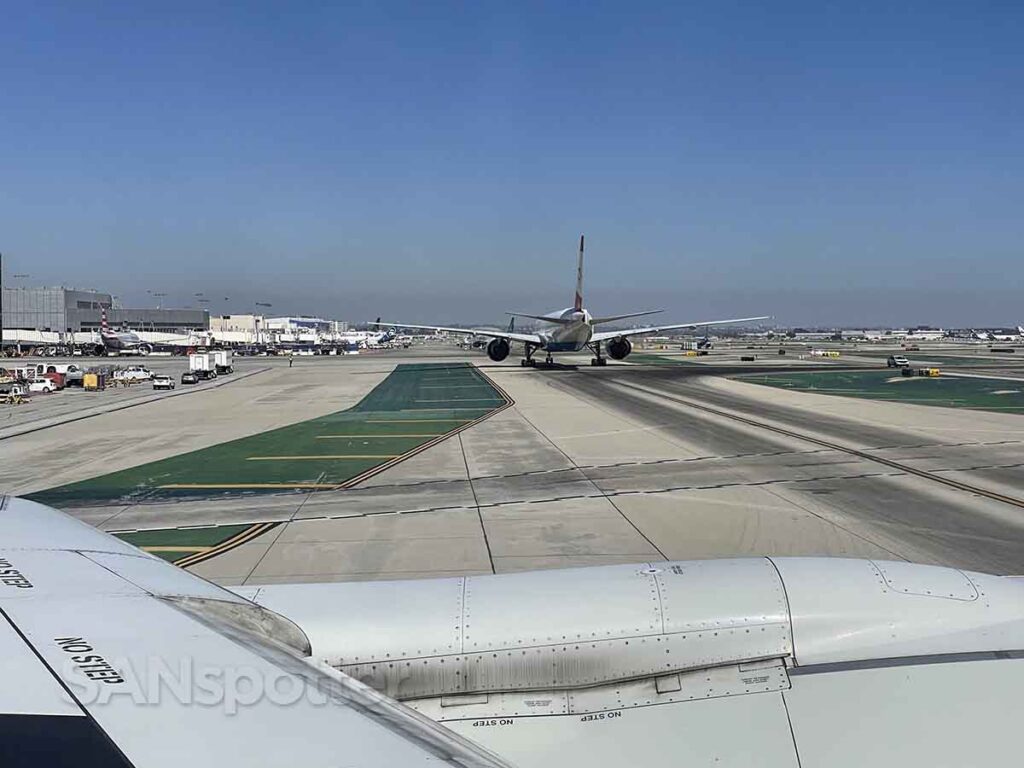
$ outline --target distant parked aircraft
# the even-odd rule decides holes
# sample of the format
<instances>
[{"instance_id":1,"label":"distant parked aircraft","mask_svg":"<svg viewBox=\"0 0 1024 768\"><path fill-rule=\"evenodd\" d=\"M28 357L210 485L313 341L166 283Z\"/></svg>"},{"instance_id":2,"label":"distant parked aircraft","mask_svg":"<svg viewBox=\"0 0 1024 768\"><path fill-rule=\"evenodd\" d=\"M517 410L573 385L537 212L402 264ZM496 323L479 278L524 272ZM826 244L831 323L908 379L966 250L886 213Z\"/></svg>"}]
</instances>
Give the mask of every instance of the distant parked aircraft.
<instances>
[{"instance_id":1,"label":"distant parked aircraft","mask_svg":"<svg viewBox=\"0 0 1024 768\"><path fill-rule=\"evenodd\" d=\"M101 311L101 324L100 335L102 345L106 351L114 351L120 353L126 352L147 355L153 350L152 345L142 341L136 333L128 329L114 331L109 328L106 309L104 307Z\"/></svg>"}]
</instances>

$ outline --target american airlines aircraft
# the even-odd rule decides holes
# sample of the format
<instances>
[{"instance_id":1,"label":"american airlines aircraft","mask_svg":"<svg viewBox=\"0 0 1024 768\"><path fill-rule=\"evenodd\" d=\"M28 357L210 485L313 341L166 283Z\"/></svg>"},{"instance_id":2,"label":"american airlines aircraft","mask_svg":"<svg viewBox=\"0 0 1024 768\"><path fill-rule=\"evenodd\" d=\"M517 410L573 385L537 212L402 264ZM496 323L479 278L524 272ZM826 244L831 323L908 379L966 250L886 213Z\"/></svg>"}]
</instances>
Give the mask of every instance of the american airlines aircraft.
<instances>
[{"instance_id":1,"label":"american airlines aircraft","mask_svg":"<svg viewBox=\"0 0 1024 768\"><path fill-rule=\"evenodd\" d=\"M290 584L222 588L49 507L0 495L0 745L6 766L157 768L339 768L437 768L597 768L702 766L788 768L1003 766L1019 764L1024 664L1024 580L949 568L872 560L773 557L648 563L408 581Z\"/></svg>"},{"instance_id":2,"label":"american airlines aircraft","mask_svg":"<svg viewBox=\"0 0 1024 768\"><path fill-rule=\"evenodd\" d=\"M138 335L132 331L128 330L114 331L108 325L106 309L101 309L101 322L100 337L104 351L127 352L133 352L147 356L153 349L152 345L142 341Z\"/></svg>"},{"instance_id":3,"label":"american airlines aircraft","mask_svg":"<svg viewBox=\"0 0 1024 768\"><path fill-rule=\"evenodd\" d=\"M551 365L553 352L577 352L587 348L594 353L591 365L606 365L606 359L602 353L602 343L606 348L608 356L616 360L622 360L630 354L632 347L629 337L658 332L764 320L770 316L764 316L673 324L614 331L595 331L596 326L632 318L657 314L662 310L651 310L614 316L594 317L583 305L584 236L580 235L576 287L573 307L543 315L514 312L507 313L514 316L530 318L548 324L548 328L537 333L415 325L404 323L376 323L382 325L459 333L469 333L493 339L487 346L487 355L497 363L508 357L513 340L524 344L524 357L520 364L524 366L535 366L534 353L540 349L547 353L546 362Z\"/></svg>"}]
</instances>

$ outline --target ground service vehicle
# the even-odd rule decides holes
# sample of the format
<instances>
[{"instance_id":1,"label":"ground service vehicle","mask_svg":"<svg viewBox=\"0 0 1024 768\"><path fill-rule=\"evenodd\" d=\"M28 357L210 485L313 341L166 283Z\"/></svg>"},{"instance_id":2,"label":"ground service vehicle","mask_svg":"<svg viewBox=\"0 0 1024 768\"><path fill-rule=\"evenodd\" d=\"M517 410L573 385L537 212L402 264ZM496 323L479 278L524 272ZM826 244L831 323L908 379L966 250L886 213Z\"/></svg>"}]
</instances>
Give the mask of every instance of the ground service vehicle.
<instances>
[{"instance_id":1,"label":"ground service vehicle","mask_svg":"<svg viewBox=\"0 0 1024 768\"><path fill-rule=\"evenodd\" d=\"M154 390L161 389L173 390L175 387L174 379L167 375L161 374L160 375L154 376L152 380L152 386Z\"/></svg>"},{"instance_id":2,"label":"ground service vehicle","mask_svg":"<svg viewBox=\"0 0 1024 768\"><path fill-rule=\"evenodd\" d=\"M114 372L114 379L133 381L146 381L153 378L153 373L148 369L141 366L130 366L128 368Z\"/></svg>"},{"instance_id":3,"label":"ground service vehicle","mask_svg":"<svg viewBox=\"0 0 1024 768\"><path fill-rule=\"evenodd\" d=\"M893 368L895 367L904 368L910 365L908 358L901 355L891 355L887 361L887 367Z\"/></svg>"},{"instance_id":4,"label":"ground service vehicle","mask_svg":"<svg viewBox=\"0 0 1024 768\"><path fill-rule=\"evenodd\" d=\"M214 362L214 368L217 374L220 375L231 373L233 370L232 361L232 350L215 350L207 354L211 356Z\"/></svg>"},{"instance_id":5,"label":"ground service vehicle","mask_svg":"<svg viewBox=\"0 0 1024 768\"><path fill-rule=\"evenodd\" d=\"M215 357L213 353L194 353L189 356L189 365L190 371L196 375L198 379L207 379L216 378L217 374Z\"/></svg>"}]
</instances>

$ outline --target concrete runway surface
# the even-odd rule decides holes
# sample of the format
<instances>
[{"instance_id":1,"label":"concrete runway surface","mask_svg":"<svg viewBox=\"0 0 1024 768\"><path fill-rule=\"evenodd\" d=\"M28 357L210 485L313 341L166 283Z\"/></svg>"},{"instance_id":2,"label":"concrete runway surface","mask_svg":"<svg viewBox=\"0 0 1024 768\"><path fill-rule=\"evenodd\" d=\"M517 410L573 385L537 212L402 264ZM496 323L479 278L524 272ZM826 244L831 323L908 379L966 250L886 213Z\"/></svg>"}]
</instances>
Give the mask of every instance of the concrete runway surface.
<instances>
[{"instance_id":1,"label":"concrete runway surface","mask_svg":"<svg viewBox=\"0 0 1024 768\"><path fill-rule=\"evenodd\" d=\"M249 539L190 568L203 576L228 584L436 576L650 560L766 554L859 556L946 564L998 573L1024 573L1024 416L852 399L776 389L724 378L715 366L586 365L586 357L565 360L583 364L548 370L493 364L481 354L434 346L352 357L298 359L293 368L274 358L240 359L234 379L172 398L137 389L132 408L113 397L101 402L79 393L0 424L0 489L23 494L158 460L353 407L403 362L471 361L515 402L513 406L348 489L78 507L70 512L110 531L131 531L189 526L266 524ZM184 362L164 359L159 365L175 372Z\"/></svg>"}]
</instances>

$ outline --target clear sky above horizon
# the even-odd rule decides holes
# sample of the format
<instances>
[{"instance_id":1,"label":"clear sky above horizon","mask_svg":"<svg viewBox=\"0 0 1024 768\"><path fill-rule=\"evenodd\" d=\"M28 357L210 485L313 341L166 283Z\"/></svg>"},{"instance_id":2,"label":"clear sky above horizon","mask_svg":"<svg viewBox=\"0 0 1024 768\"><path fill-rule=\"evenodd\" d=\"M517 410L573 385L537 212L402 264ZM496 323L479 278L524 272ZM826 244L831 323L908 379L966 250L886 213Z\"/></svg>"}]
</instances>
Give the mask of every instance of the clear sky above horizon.
<instances>
[{"instance_id":1,"label":"clear sky above horizon","mask_svg":"<svg viewBox=\"0 0 1024 768\"><path fill-rule=\"evenodd\" d=\"M411 322L501 322L504 310L547 311L571 303L578 233L587 234L586 304L601 314L664 307L666 322L772 313L782 325L988 325L1024 324L1024 5L1014 3L816 3L435 3L5 3L0 31L0 237L6 284L63 284L111 291L126 305L154 305L151 293L168 293L164 306L194 304L202 291L212 312L251 311L256 301L274 304L272 314L307 313L360 321L378 316Z\"/></svg>"}]
</instances>

